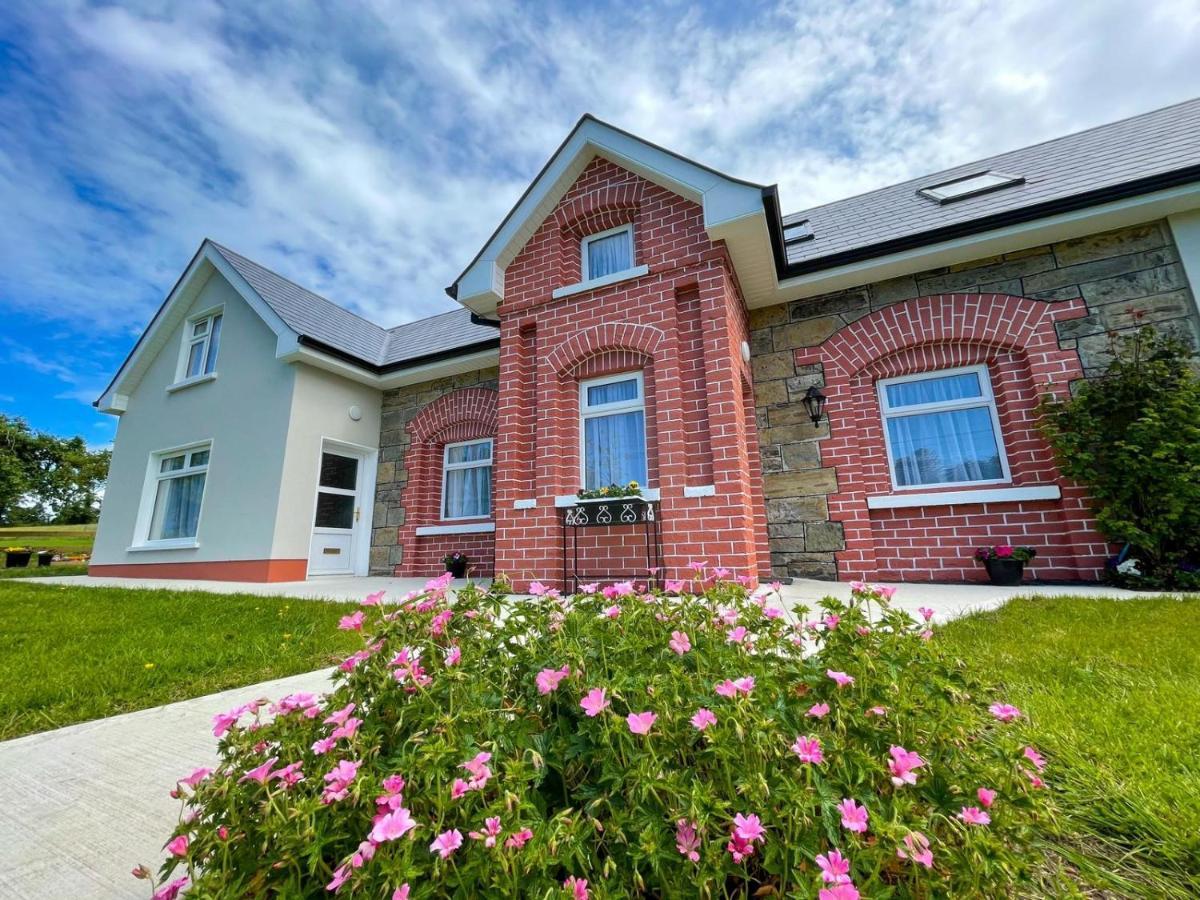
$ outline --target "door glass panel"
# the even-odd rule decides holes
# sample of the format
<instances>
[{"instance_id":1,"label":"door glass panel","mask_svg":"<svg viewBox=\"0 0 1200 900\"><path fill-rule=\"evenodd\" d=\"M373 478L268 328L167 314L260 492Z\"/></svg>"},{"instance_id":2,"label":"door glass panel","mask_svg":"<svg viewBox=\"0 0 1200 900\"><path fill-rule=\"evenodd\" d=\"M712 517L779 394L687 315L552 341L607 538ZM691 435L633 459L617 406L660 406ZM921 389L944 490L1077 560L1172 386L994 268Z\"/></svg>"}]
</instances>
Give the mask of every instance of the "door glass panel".
<instances>
[{"instance_id":1,"label":"door glass panel","mask_svg":"<svg viewBox=\"0 0 1200 900\"><path fill-rule=\"evenodd\" d=\"M320 486L349 490L355 490L357 482L358 459L327 452L322 454L320 477L319 482Z\"/></svg>"},{"instance_id":2,"label":"door glass panel","mask_svg":"<svg viewBox=\"0 0 1200 900\"><path fill-rule=\"evenodd\" d=\"M314 527L348 529L353 528L354 522L355 496L323 492L323 491L318 493L315 521Z\"/></svg>"}]
</instances>

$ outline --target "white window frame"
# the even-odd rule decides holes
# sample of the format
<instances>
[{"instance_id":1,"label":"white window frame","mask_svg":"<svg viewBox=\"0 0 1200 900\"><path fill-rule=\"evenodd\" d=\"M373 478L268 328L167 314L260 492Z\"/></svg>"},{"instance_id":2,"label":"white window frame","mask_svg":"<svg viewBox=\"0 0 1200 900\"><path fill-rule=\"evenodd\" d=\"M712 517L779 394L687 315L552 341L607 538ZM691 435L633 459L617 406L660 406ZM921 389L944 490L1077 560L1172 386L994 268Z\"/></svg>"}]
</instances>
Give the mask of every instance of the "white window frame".
<instances>
[{"instance_id":1,"label":"white window frame","mask_svg":"<svg viewBox=\"0 0 1200 900\"><path fill-rule=\"evenodd\" d=\"M439 517L441 521L454 521L491 519L494 514L494 472L493 470L492 494L489 498L489 511L486 515L458 516L446 516L446 491L448 483L448 472L456 470L484 467L494 468L494 438L489 437L449 443L444 446L441 494L439 509ZM472 460L455 463L450 462L450 452L452 448L463 447L487 442L490 450L488 460Z\"/></svg>"},{"instance_id":2,"label":"white window frame","mask_svg":"<svg viewBox=\"0 0 1200 900\"><path fill-rule=\"evenodd\" d=\"M219 338L211 369L206 369L213 328L213 322L219 315L222 319L222 333L224 329L224 305L204 310L187 318L182 329L181 346L174 387L210 380L216 377L217 367L217 358L220 352L220 340ZM205 362L200 373L189 376L187 370L192 347L198 344L202 345L202 358ZM193 332L196 325L205 321L209 322L204 336L194 337Z\"/></svg>"},{"instance_id":3,"label":"white window frame","mask_svg":"<svg viewBox=\"0 0 1200 900\"><path fill-rule=\"evenodd\" d=\"M135 541L129 550L151 550L188 549L198 547L205 503L209 490L209 474L211 467L214 442L210 439L150 452L135 530ZM163 481L202 473L206 475L197 520L196 535L182 538L152 539L150 533L159 486ZM166 472L161 472L161 464L164 459L185 454L189 455L183 469ZM187 466L191 454L198 451L207 451L209 455L208 462L198 466Z\"/></svg>"},{"instance_id":4,"label":"white window frame","mask_svg":"<svg viewBox=\"0 0 1200 900\"><path fill-rule=\"evenodd\" d=\"M897 492L926 491L932 488L953 487L957 488L1011 483L1011 474L987 364L976 365L931 371L884 379L877 382L877 393L882 422L882 427L892 490ZM888 424L890 419L911 415L973 408L985 407L989 410L1003 476L997 479L925 483L901 486L897 482L893 450ZM886 387L890 385L963 374L977 373L981 389L981 396L948 401L941 401L905 406L892 409L888 403Z\"/></svg>"},{"instance_id":5,"label":"white window frame","mask_svg":"<svg viewBox=\"0 0 1200 900\"><path fill-rule=\"evenodd\" d=\"M633 225L630 223L585 236L580 240L581 283L586 283L603 278L611 278L636 269L636 245L634 239ZM616 235L620 233L628 233L630 250L629 264L625 269L601 276L593 276L590 271L588 247L591 242Z\"/></svg>"},{"instance_id":6,"label":"white window frame","mask_svg":"<svg viewBox=\"0 0 1200 900\"><path fill-rule=\"evenodd\" d=\"M649 424L645 403L644 373L640 369L581 381L579 387L579 481L581 489L586 489L586 421L590 418L635 411L643 411L643 456L645 463L647 483L650 478L650 471L648 453L648 436ZM588 401L588 388L630 380L637 380L637 396L631 400L606 403L593 408ZM649 484L640 486L646 488Z\"/></svg>"}]
</instances>

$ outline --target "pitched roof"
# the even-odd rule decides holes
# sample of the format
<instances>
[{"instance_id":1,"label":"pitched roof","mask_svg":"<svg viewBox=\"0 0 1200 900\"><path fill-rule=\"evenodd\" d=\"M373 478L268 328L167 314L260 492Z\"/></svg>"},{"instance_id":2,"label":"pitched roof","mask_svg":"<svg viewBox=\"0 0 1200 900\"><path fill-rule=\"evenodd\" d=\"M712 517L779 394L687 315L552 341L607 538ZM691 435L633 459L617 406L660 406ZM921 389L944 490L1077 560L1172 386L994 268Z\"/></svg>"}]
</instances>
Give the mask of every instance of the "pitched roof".
<instances>
[{"instance_id":1,"label":"pitched roof","mask_svg":"<svg viewBox=\"0 0 1200 900\"><path fill-rule=\"evenodd\" d=\"M783 226L807 220L815 237L785 247L787 264L812 271L835 263L824 258L858 252L868 256L869 247L910 239L916 246L919 235L992 217L1049 204L1200 167L1200 98L1005 153L874 191L783 216ZM1023 183L941 204L919 194L918 190L990 170L1025 179ZM1199 170L1189 180L1200 179Z\"/></svg>"},{"instance_id":2,"label":"pitched roof","mask_svg":"<svg viewBox=\"0 0 1200 900\"><path fill-rule=\"evenodd\" d=\"M386 330L244 256L214 242L208 242L230 264L293 331L374 367L388 367L498 339L498 331L494 327L473 324L470 320L470 311L463 307Z\"/></svg>"}]
</instances>

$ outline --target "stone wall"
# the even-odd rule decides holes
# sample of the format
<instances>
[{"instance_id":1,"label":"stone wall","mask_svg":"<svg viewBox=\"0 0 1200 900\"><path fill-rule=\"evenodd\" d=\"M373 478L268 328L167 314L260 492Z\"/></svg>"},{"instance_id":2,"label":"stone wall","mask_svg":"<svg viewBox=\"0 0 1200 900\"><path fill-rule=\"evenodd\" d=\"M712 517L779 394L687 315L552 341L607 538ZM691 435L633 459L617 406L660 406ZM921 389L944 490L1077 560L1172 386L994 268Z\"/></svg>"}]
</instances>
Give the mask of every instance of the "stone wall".
<instances>
[{"instance_id":1,"label":"stone wall","mask_svg":"<svg viewBox=\"0 0 1200 900\"><path fill-rule=\"evenodd\" d=\"M819 345L852 322L893 304L928 295L996 293L1060 302L1083 301L1087 314L1056 322L1060 347L1077 350L1086 375L1097 374L1107 363L1110 335L1136 328L1135 317L1200 346L1200 317L1166 222L1153 222L924 272L750 312L754 376L772 565L776 575L828 578L837 577L836 553L845 549L841 523L829 521L829 496L838 490L837 470L822 459L822 444L829 435L828 420L813 428L800 401L810 386L825 386L821 363L798 363L796 350Z\"/></svg>"},{"instance_id":2,"label":"stone wall","mask_svg":"<svg viewBox=\"0 0 1200 900\"><path fill-rule=\"evenodd\" d=\"M454 391L469 387L498 388L498 368L492 367L386 391L383 395L380 445L370 562L370 570L372 575L392 575L403 562L403 548L399 539L399 529L407 522L403 497L409 478L406 462L410 439L407 425L430 403Z\"/></svg>"}]
</instances>

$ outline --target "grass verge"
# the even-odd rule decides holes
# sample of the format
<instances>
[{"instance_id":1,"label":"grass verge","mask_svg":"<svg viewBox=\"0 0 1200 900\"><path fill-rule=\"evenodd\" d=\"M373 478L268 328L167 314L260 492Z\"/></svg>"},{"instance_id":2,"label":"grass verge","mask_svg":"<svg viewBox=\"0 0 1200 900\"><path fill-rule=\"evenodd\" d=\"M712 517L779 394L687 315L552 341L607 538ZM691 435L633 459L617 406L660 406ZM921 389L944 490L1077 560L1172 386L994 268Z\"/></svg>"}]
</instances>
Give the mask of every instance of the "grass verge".
<instances>
[{"instance_id":1,"label":"grass verge","mask_svg":"<svg viewBox=\"0 0 1200 900\"><path fill-rule=\"evenodd\" d=\"M1200 645L1195 630L1200 598L1116 600L1069 598L1015 599L997 611L973 615L948 624L940 635L980 679L1001 685L1006 699L1026 711L1032 736L1051 761L1048 780L1058 795L1060 822L1050 852L1058 856L1086 892L1099 896L1200 897Z\"/></svg>"},{"instance_id":2,"label":"grass verge","mask_svg":"<svg viewBox=\"0 0 1200 900\"><path fill-rule=\"evenodd\" d=\"M234 594L47 585L21 580L0 584L0 740L313 670L340 660L359 645L355 635L336 630L338 618L356 607L352 604Z\"/></svg>"}]
</instances>

